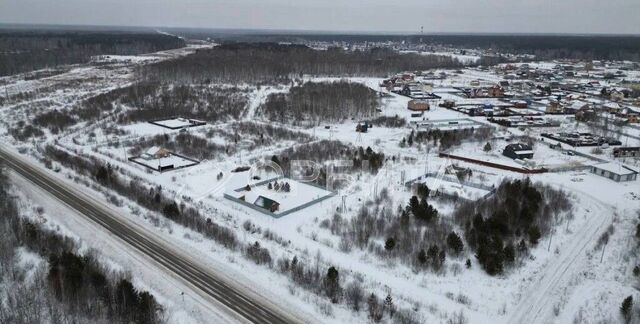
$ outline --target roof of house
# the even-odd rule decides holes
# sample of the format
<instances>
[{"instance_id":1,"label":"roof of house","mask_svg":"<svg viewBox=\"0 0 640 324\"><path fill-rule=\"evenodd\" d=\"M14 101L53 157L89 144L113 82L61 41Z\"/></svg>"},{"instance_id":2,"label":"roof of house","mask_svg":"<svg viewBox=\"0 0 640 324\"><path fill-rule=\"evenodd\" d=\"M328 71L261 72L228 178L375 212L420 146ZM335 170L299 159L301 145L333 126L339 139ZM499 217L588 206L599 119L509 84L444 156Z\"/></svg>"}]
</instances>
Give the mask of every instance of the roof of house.
<instances>
[{"instance_id":1,"label":"roof of house","mask_svg":"<svg viewBox=\"0 0 640 324\"><path fill-rule=\"evenodd\" d=\"M254 204L260 207L271 210L271 208L275 205L273 204L279 205L279 203L272 199L260 195L255 201Z\"/></svg>"},{"instance_id":2,"label":"roof of house","mask_svg":"<svg viewBox=\"0 0 640 324\"><path fill-rule=\"evenodd\" d=\"M533 154L533 151L531 146L527 144L521 143L514 143L506 146L504 150L509 149L517 153L518 154Z\"/></svg>"},{"instance_id":3,"label":"roof of house","mask_svg":"<svg viewBox=\"0 0 640 324\"><path fill-rule=\"evenodd\" d=\"M593 165L593 167L602 170L610 172L614 174L620 175L637 174L639 172L625 165L618 163L610 162L606 162L608 163L605 163Z\"/></svg>"},{"instance_id":4,"label":"roof of house","mask_svg":"<svg viewBox=\"0 0 640 324\"><path fill-rule=\"evenodd\" d=\"M160 152L162 148L158 146L154 146L150 148L144 153L150 155L154 155Z\"/></svg>"}]
</instances>

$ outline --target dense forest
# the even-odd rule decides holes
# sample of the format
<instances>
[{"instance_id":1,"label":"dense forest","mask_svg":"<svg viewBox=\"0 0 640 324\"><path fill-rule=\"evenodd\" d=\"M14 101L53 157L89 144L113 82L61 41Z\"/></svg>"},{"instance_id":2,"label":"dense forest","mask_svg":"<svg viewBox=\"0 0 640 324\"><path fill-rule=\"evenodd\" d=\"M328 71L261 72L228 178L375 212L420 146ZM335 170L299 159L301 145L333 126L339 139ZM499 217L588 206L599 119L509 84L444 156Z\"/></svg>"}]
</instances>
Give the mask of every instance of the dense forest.
<instances>
[{"instance_id":1,"label":"dense forest","mask_svg":"<svg viewBox=\"0 0 640 324\"><path fill-rule=\"evenodd\" d=\"M20 216L15 200L7 190L9 182L0 166L0 237L0 281L3 287L0 291L0 323L150 323L163 323L165 316L163 308L150 293L136 289L124 274L111 270L102 265L95 254L91 252L80 254L79 249L74 240L60 235ZM33 253L48 261L35 268L25 268L20 253Z\"/></svg>"},{"instance_id":2,"label":"dense forest","mask_svg":"<svg viewBox=\"0 0 640 324\"><path fill-rule=\"evenodd\" d=\"M568 58L581 59L640 60L640 37L628 35L496 35L487 34L483 35L465 35L461 34L451 35L418 35L414 34L406 35L388 35L380 34L376 35L356 34L270 34L260 33L228 34L193 30L191 31L176 31L180 34L187 34L196 38L208 35L222 41L265 42L283 42L302 43L313 41L356 43L394 42L415 45L422 44L426 46L441 45L459 48L477 48L491 50L502 53L525 54L534 54L540 59Z\"/></svg>"},{"instance_id":3,"label":"dense forest","mask_svg":"<svg viewBox=\"0 0 640 324\"><path fill-rule=\"evenodd\" d=\"M238 43L236 44L224 44L211 49L200 50L191 55L172 60L164 61L142 67L139 71L140 76L147 79L158 79L189 83L228 82L285 82L305 74L319 76L374 76L383 77L399 71L414 70L425 70L435 68L456 68L463 65L451 57L433 55L401 54L389 49L377 48L366 51L348 51L338 48L334 48L324 51L315 50L303 45L289 45L270 43Z\"/></svg>"},{"instance_id":4,"label":"dense forest","mask_svg":"<svg viewBox=\"0 0 640 324\"><path fill-rule=\"evenodd\" d=\"M380 104L375 92L363 84L344 81L338 82L307 82L302 85L292 87L287 94L278 93L270 95L262 106L262 111L269 119L283 123L305 124L309 126L315 126L321 122L339 122L351 118L365 118L373 115Z\"/></svg>"},{"instance_id":5,"label":"dense forest","mask_svg":"<svg viewBox=\"0 0 640 324\"><path fill-rule=\"evenodd\" d=\"M71 31L36 31L14 30L0 30L0 76L15 74L65 64L87 63L92 56L109 54L116 55L133 55L177 48L184 47L185 43L182 39L164 34L136 32L93 32Z\"/></svg>"}]
</instances>

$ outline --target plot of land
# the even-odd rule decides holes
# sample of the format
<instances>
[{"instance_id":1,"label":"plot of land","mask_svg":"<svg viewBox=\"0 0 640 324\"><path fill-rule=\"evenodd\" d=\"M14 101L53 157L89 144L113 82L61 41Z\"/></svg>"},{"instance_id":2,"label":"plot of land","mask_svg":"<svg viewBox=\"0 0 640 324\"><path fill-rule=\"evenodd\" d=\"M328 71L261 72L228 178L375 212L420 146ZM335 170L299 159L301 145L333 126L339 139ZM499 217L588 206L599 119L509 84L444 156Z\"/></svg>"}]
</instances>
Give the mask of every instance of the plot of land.
<instances>
[{"instance_id":1,"label":"plot of land","mask_svg":"<svg viewBox=\"0 0 640 324\"><path fill-rule=\"evenodd\" d=\"M167 157L156 159L148 159L141 157L136 157L130 158L130 161L139 164L155 171L163 172L187 167L195 165L199 163L198 161L182 156L173 153Z\"/></svg>"},{"instance_id":2,"label":"plot of land","mask_svg":"<svg viewBox=\"0 0 640 324\"><path fill-rule=\"evenodd\" d=\"M243 187L233 190L228 190L225 194L225 198L247 205L264 213L273 214L274 217L280 217L303 209L320 202L335 195L334 193L317 186L308 184L290 179L282 178L276 178L271 180L258 182L250 186L250 191ZM277 181L280 187L286 183L289 185L289 191L286 191L281 188L277 191L275 183ZM269 201L269 207L261 203L265 200ZM269 208L273 203L277 204L277 207ZM271 184L271 189L268 188Z\"/></svg>"}]
</instances>

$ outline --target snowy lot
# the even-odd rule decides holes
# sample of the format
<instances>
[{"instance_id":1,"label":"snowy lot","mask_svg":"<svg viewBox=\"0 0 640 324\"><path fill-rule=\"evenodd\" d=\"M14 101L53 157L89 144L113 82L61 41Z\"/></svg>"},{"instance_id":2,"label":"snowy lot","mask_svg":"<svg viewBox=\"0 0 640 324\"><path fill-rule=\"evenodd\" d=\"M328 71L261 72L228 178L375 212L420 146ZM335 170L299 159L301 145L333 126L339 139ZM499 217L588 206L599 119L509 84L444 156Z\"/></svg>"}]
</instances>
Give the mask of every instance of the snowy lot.
<instances>
[{"instance_id":1,"label":"snowy lot","mask_svg":"<svg viewBox=\"0 0 640 324\"><path fill-rule=\"evenodd\" d=\"M279 204L279 208L271 213L276 217L280 217L289 213L293 210L299 210L310 207L317 201L323 200L333 195L332 192L316 186L286 178L274 178L271 180L265 180L254 183L256 181L246 181L250 186L250 190L247 191L244 187L227 190L226 194L234 198L244 197L243 198L247 204L254 204L259 197L264 197L272 200ZM282 188L286 185L288 189Z\"/></svg>"},{"instance_id":2,"label":"snowy lot","mask_svg":"<svg viewBox=\"0 0 640 324\"><path fill-rule=\"evenodd\" d=\"M159 158L158 159L152 158L148 159L148 158L141 157L131 158L131 161L147 167L148 168L157 171L168 171L181 168L192 166L197 164L197 161L173 154L171 154L167 157Z\"/></svg>"}]
</instances>

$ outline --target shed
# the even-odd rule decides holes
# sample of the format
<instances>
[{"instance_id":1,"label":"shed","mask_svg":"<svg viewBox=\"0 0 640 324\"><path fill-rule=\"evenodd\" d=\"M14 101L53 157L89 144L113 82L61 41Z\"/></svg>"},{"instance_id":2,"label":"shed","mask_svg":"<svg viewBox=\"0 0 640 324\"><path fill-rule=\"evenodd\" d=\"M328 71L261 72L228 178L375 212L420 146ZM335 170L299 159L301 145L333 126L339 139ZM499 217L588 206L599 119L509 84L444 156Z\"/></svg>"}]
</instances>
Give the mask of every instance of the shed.
<instances>
[{"instance_id":1,"label":"shed","mask_svg":"<svg viewBox=\"0 0 640 324\"><path fill-rule=\"evenodd\" d=\"M606 163L598 164L591 166L591 172L597 175L608 178L614 181L618 182L629 181L633 181L637 180L638 171L634 170L629 167L619 163L608 162Z\"/></svg>"}]
</instances>

